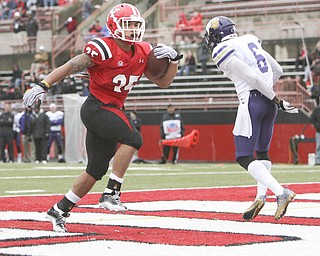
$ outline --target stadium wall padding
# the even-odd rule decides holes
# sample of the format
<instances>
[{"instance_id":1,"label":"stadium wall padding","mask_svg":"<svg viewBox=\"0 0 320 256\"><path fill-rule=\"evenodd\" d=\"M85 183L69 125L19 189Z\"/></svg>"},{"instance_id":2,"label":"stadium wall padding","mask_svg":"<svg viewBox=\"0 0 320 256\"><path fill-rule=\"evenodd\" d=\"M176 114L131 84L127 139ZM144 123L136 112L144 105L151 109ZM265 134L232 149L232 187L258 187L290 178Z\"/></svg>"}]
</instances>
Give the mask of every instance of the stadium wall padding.
<instances>
[{"instance_id":1,"label":"stadium wall padding","mask_svg":"<svg viewBox=\"0 0 320 256\"><path fill-rule=\"evenodd\" d=\"M236 114L236 110L214 110L210 111L180 111L185 124L186 134L190 133L194 129L199 130L200 135L198 144L193 148L186 149L182 148L179 155L180 162L186 161L211 162L235 162L234 152L235 150L232 131ZM303 132L304 136L308 138L315 138L315 130L309 122L308 116L302 113L296 114L289 114L279 111L274 129L274 133L271 145L270 156L274 163L293 163L293 157L290 150L289 140L294 136L299 135ZM141 132L143 137L144 143L142 147L139 151L139 158L146 160L160 160L161 153L159 144L160 136L160 123L163 112L137 112L142 120L142 127ZM299 157L299 163L307 163L308 157L308 153L315 153L315 143L300 143L298 147Z\"/></svg>"}]
</instances>

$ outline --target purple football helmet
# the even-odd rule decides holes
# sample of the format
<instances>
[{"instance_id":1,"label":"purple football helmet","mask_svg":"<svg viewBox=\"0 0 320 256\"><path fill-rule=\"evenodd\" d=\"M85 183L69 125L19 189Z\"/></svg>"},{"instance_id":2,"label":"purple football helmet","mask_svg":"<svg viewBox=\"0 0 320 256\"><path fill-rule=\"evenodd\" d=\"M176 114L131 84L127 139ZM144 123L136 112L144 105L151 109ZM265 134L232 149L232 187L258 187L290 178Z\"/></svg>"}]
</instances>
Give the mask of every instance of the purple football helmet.
<instances>
[{"instance_id":1,"label":"purple football helmet","mask_svg":"<svg viewBox=\"0 0 320 256\"><path fill-rule=\"evenodd\" d=\"M223 16L218 16L213 18L207 23L204 37L209 51L211 51L221 42L223 38L229 35L236 35L236 30L235 23L230 18Z\"/></svg>"}]
</instances>

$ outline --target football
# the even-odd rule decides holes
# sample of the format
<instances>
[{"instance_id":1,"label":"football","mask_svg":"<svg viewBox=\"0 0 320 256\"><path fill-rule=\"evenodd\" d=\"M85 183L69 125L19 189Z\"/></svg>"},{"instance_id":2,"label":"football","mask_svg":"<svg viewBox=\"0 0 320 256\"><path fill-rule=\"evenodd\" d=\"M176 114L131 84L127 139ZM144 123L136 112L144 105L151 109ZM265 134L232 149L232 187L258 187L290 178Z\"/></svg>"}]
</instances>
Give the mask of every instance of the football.
<instances>
[{"instance_id":1,"label":"football","mask_svg":"<svg viewBox=\"0 0 320 256\"><path fill-rule=\"evenodd\" d=\"M155 78L159 78L163 76L166 72L169 66L169 58L157 59L154 55L154 54L153 50L151 50L148 56L147 60L146 69L151 76Z\"/></svg>"}]
</instances>

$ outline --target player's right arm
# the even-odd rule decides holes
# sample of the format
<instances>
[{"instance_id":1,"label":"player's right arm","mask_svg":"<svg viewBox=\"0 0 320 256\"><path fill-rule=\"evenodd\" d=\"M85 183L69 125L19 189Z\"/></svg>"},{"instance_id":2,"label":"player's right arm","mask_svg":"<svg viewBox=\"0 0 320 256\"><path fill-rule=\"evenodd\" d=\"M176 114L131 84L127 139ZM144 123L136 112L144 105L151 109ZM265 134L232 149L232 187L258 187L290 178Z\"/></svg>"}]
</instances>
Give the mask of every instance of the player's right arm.
<instances>
[{"instance_id":1,"label":"player's right arm","mask_svg":"<svg viewBox=\"0 0 320 256\"><path fill-rule=\"evenodd\" d=\"M81 54L76 56L61 66L53 70L53 71L43 80L51 86L52 85L60 81L66 77L72 74L77 73L86 69L93 66L95 64L94 63L91 59L88 54L84 53Z\"/></svg>"},{"instance_id":2,"label":"player's right arm","mask_svg":"<svg viewBox=\"0 0 320 256\"><path fill-rule=\"evenodd\" d=\"M279 63L267 52L265 50L265 53L267 60L270 64L272 69L273 75L273 83L275 84L281 76L283 74L283 70Z\"/></svg>"},{"instance_id":3,"label":"player's right arm","mask_svg":"<svg viewBox=\"0 0 320 256\"><path fill-rule=\"evenodd\" d=\"M85 52L73 58L63 65L52 71L45 79L38 83L29 90L24 93L23 100L23 104L30 108L34 103L40 105L44 98L45 93L47 92L48 88L57 82L74 73L81 71L94 65L93 61L90 58Z\"/></svg>"},{"instance_id":4,"label":"player's right arm","mask_svg":"<svg viewBox=\"0 0 320 256\"><path fill-rule=\"evenodd\" d=\"M224 62L221 63L220 68L223 70L231 70L231 71L235 76L239 77L244 80L253 87L259 91L264 95L271 100L275 97L275 92L273 91L271 86L267 85L265 81L251 69L251 67L243 61L238 58L233 54L228 57L228 61Z\"/></svg>"}]
</instances>

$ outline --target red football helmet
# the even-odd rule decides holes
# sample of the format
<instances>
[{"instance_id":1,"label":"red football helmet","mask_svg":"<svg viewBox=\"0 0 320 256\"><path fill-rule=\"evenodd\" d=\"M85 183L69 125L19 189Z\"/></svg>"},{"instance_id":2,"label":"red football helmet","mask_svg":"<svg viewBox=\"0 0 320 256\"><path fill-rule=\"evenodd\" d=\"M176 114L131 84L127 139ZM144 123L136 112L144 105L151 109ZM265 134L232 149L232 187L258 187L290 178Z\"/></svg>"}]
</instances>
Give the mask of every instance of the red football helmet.
<instances>
[{"instance_id":1,"label":"red football helmet","mask_svg":"<svg viewBox=\"0 0 320 256\"><path fill-rule=\"evenodd\" d=\"M145 20L141 17L138 9L134 6L130 4L125 3L114 6L111 10L107 18L107 26L112 36L119 39L129 42L141 42L144 34L145 28ZM130 22L140 22L139 26L134 27L130 27ZM130 36L126 35L127 30L131 32Z\"/></svg>"}]
</instances>

